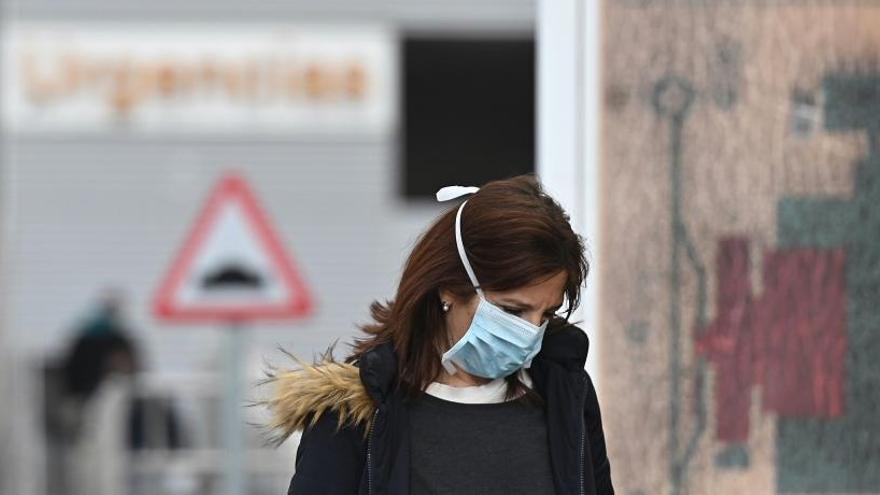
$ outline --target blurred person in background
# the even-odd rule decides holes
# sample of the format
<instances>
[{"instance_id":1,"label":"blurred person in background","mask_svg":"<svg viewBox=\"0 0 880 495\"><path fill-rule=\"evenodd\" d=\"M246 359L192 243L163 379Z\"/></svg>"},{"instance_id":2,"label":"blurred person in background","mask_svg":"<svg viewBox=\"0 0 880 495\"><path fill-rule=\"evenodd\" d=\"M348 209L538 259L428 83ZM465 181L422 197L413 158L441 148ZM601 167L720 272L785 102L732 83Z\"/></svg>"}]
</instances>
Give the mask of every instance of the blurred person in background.
<instances>
[{"instance_id":1,"label":"blurred person in background","mask_svg":"<svg viewBox=\"0 0 880 495\"><path fill-rule=\"evenodd\" d=\"M137 370L139 361L138 350L130 336L122 315L122 297L117 291L111 291L104 296L98 305L92 317L76 330L76 335L64 362L65 389L69 396L83 402L89 399L108 375L116 373L131 375Z\"/></svg>"},{"instance_id":2,"label":"blurred person in background","mask_svg":"<svg viewBox=\"0 0 880 495\"><path fill-rule=\"evenodd\" d=\"M531 175L487 183L482 189L453 186L437 192L441 202L472 193L470 198L441 215L419 239L406 264L394 300L371 305L373 322L362 327L368 336L355 342L353 354L343 363L334 361L329 351L321 363L271 375L277 389L269 404L282 440L299 430L303 432L288 493L294 495L329 494L614 494L597 396L591 380L584 368L589 346L587 335L567 320L577 306L588 271L582 239L571 229L568 216Z\"/></svg>"},{"instance_id":3,"label":"blurred person in background","mask_svg":"<svg viewBox=\"0 0 880 495\"><path fill-rule=\"evenodd\" d=\"M111 290L103 295L90 316L77 328L71 344L60 360L59 368L47 377L46 394L47 441L50 447L50 487L57 489L69 487L77 493L109 493L127 485L126 478L125 453L131 450L148 449L176 449L182 446L180 423L168 398L138 393L137 375L141 370L141 354L124 317L124 299L119 291Z\"/></svg>"},{"instance_id":4,"label":"blurred person in background","mask_svg":"<svg viewBox=\"0 0 880 495\"><path fill-rule=\"evenodd\" d=\"M118 291L109 291L100 301L92 317L79 328L64 362L65 395L82 409L108 379L115 376L123 379L119 384L124 387L132 387L131 381L125 379L134 377L141 369L141 359L139 350L124 319L124 299ZM129 410L127 444L132 449L163 447L178 448L181 444L179 425L169 400L162 397L145 397L135 394L131 399ZM165 426L160 438L147 438L147 423L153 414L162 416L162 422Z\"/></svg>"},{"instance_id":5,"label":"blurred person in background","mask_svg":"<svg viewBox=\"0 0 880 495\"><path fill-rule=\"evenodd\" d=\"M48 460L48 485L51 492L77 487L95 478L96 471L108 472L118 470L107 462L95 469L86 467L85 461L95 456L101 433L125 431L124 427L114 428L115 424L124 425L128 422L121 401L108 401L105 384L117 377L121 377L120 386L127 389L133 375L139 367L139 351L123 319L123 297L116 289L105 291L83 322L74 327L72 341L66 350L47 366L44 385L44 403ZM95 418L110 402L117 402L121 405L114 408L114 413L107 417ZM118 451L112 455L96 456L104 459L119 459ZM82 455L85 450L90 450L90 456Z\"/></svg>"},{"instance_id":6,"label":"blurred person in background","mask_svg":"<svg viewBox=\"0 0 880 495\"><path fill-rule=\"evenodd\" d=\"M130 336L122 315L122 297L118 291L109 290L100 299L84 322L75 327L72 341L64 353L47 366L44 386L47 439L52 447L49 452L63 451L75 445L80 440L84 412L103 382L110 376L116 374L130 376L138 369L139 357L138 348Z\"/></svg>"}]
</instances>

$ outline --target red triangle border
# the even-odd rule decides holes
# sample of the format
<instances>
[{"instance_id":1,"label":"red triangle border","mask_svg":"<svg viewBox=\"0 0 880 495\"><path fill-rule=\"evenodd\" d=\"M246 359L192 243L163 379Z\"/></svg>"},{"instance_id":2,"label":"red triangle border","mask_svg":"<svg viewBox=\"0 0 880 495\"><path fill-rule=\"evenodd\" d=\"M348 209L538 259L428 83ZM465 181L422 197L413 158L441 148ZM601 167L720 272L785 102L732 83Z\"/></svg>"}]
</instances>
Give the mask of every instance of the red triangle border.
<instances>
[{"instance_id":1,"label":"red triangle border","mask_svg":"<svg viewBox=\"0 0 880 495\"><path fill-rule=\"evenodd\" d=\"M153 314L161 320L176 322L246 322L260 320L290 320L308 316L313 311L313 299L272 227L268 217L244 178L237 174L229 174L223 178L211 193L161 285L153 304ZM275 266L282 283L286 285L291 295L290 300L283 304L270 304L247 306L205 306L187 307L179 305L174 299L174 295L221 211L223 205L232 200L240 204L250 225L256 232L259 240Z\"/></svg>"}]
</instances>

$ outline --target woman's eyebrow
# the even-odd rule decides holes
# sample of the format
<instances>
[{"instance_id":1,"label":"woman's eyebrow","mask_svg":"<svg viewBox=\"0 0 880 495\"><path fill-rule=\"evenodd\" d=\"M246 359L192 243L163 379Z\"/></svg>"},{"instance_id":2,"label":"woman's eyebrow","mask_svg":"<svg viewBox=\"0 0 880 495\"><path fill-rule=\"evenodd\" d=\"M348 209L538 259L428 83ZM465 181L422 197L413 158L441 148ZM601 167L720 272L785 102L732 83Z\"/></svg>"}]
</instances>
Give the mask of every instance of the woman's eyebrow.
<instances>
[{"instance_id":1,"label":"woman's eyebrow","mask_svg":"<svg viewBox=\"0 0 880 495\"><path fill-rule=\"evenodd\" d=\"M518 308L528 310L532 310L532 305L528 303L512 298L507 297L503 297L498 300L502 303L510 306L514 306Z\"/></svg>"}]
</instances>

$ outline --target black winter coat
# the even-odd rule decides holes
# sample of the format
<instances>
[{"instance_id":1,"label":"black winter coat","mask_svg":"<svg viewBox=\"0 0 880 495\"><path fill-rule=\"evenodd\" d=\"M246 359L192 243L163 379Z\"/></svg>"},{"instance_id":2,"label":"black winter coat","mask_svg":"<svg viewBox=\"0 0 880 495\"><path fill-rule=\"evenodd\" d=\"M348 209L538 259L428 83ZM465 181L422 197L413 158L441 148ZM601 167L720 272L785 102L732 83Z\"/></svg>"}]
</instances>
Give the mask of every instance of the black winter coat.
<instances>
[{"instance_id":1,"label":"black winter coat","mask_svg":"<svg viewBox=\"0 0 880 495\"><path fill-rule=\"evenodd\" d=\"M407 404L397 385L397 359L391 346L386 344L378 347L362 356L359 362L360 383L373 404L368 428L363 422L341 421L338 412L328 411L314 424L305 428L296 457L295 471L287 495L409 495L410 461ZM589 376L584 370L589 344L586 334L575 326L569 325L545 334L540 353L536 356L529 371L536 391L544 400L553 478L557 495L610 495L614 493L596 392Z\"/></svg>"}]
</instances>

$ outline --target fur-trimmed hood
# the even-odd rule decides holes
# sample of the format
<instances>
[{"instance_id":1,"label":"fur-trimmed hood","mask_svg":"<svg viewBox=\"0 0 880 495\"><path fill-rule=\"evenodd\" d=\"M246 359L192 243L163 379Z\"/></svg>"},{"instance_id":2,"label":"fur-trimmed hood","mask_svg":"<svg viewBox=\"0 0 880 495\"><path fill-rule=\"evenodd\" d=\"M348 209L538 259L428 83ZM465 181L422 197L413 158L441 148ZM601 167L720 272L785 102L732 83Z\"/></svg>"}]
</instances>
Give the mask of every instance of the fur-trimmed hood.
<instances>
[{"instance_id":1,"label":"fur-trimmed hood","mask_svg":"<svg viewBox=\"0 0 880 495\"><path fill-rule=\"evenodd\" d=\"M376 407L375 401L367 392L361 380L360 370L356 365L336 361L328 354L315 364L307 364L295 358L300 368L270 372L266 384L273 388L271 398L264 403L270 410L272 417L269 427L276 435L275 441L282 442L295 432L314 424L327 413L334 413L338 420L338 428L351 424L368 426Z\"/></svg>"}]
</instances>

